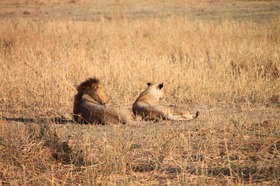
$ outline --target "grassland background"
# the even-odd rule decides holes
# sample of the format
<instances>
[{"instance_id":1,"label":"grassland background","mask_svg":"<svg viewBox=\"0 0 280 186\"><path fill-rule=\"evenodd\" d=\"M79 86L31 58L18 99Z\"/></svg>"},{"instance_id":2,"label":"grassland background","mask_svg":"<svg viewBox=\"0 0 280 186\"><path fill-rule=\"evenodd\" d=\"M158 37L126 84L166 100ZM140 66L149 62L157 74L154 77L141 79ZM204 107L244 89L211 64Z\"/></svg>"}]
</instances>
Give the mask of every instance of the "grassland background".
<instances>
[{"instance_id":1,"label":"grassland background","mask_svg":"<svg viewBox=\"0 0 280 186\"><path fill-rule=\"evenodd\" d=\"M0 116L4 118L0 122L0 179L3 185L70 185L74 184L89 185L193 185L246 184L279 185L280 171L279 111L280 97L279 71L280 67L280 3L276 1L189 1L97 1L23 1L1 1L0 16L0 72L1 76L0 89ZM164 82L167 95L167 102L192 111L200 110L201 114L200 118L191 122L138 123L127 126L82 126L70 123L75 86L92 75L100 78L112 100L111 104L130 107L139 94L146 86L146 82ZM69 124L60 125L42 118L56 118L69 119Z\"/></svg>"}]
</instances>

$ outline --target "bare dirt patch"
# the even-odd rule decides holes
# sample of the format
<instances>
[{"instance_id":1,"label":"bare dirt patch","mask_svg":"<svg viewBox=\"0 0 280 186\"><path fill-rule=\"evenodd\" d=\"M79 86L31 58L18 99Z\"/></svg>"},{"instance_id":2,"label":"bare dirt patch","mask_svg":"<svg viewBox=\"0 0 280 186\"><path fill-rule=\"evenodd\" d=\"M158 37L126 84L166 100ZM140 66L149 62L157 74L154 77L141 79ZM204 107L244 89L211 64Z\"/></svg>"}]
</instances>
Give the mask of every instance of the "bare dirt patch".
<instances>
[{"instance_id":1,"label":"bare dirt patch","mask_svg":"<svg viewBox=\"0 0 280 186\"><path fill-rule=\"evenodd\" d=\"M33 1L22 1L17 0L13 1L2 1L0 11L1 9L0 18L10 18L17 17L37 19L64 19L81 20L85 21L90 20L98 20L103 17L108 19L117 18L144 19L147 18L176 16L185 17L191 19L231 19L246 20L251 19L257 21L274 18L279 15L280 7L279 1L213 1L209 0L205 1L184 1L180 0L170 1L159 1L155 0L141 1L136 0L126 1L119 0L99 1L82 0L72 1L47 1L43 0Z\"/></svg>"}]
</instances>

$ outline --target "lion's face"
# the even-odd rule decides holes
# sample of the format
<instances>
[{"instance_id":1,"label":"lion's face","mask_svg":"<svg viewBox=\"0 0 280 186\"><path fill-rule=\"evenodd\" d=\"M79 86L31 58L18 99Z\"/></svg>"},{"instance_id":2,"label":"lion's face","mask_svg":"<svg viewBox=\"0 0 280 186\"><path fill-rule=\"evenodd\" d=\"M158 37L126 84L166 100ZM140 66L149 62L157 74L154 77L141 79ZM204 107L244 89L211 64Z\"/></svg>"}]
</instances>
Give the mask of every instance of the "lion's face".
<instances>
[{"instance_id":1,"label":"lion's face","mask_svg":"<svg viewBox=\"0 0 280 186\"><path fill-rule=\"evenodd\" d=\"M91 87L87 87L84 91L84 94L86 94L90 95L93 99L99 103L99 104L104 105L108 103L109 103L110 99L105 92L105 91L102 85L100 84L92 84L92 86Z\"/></svg>"},{"instance_id":2,"label":"lion's face","mask_svg":"<svg viewBox=\"0 0 280 186\"><path fill-rule=\"evenodd\" d=\"M164 92L163 87L163 83L157 84L147 83L148 87L145 92L146 92L152 95L158 99L161 100L163 100L165 95Z\"/></svg>"}]
</instances>

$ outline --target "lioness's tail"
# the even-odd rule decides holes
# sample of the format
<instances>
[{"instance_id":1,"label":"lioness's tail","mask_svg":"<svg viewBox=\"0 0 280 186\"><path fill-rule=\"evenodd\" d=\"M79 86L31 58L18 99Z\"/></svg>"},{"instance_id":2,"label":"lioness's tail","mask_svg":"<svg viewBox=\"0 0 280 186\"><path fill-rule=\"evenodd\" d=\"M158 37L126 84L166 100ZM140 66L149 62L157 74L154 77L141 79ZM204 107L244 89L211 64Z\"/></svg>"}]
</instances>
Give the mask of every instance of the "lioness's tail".
<instances>
[{"instance_id":1,"label":"lioness's tail","mask_svg":"<svg viewBox=\"0 0 280 186\"><path fill-rule=\"evenodd\" d=\"M198 110L193 117L193 118L197 118L200 114L200 112Z\"/></svg>"}]
</instances>

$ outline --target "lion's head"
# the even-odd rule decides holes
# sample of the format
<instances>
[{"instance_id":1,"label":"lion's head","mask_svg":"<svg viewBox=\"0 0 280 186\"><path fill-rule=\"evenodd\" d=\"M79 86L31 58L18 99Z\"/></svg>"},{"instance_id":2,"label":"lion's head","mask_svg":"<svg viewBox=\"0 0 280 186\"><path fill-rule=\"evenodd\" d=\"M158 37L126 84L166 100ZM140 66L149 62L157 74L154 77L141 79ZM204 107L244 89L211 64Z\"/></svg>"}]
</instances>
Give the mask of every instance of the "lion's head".
<instances>
[{"instance_id":1,"label":"lion's head","mask_svg":"<svg viewBox=\"0 0 280 186\"><path fill-rule=\"evenodd\" d=\"M142 94L142 95L146 95L148 94L154 96L157 100L161 100L164 99L165 94L163 88L163 83L157 84L159 83L147 83L148 87L146 89Z\"/></svg>"},{"instance_id":2,"label":"lion's head","mask_svg":"<svg viewBox=\"0 0 280 186\"><path fill-rule=\"evenodd\" d=\"M110 99L105 92L105 91L103 87L100 83L99 79L95 78L90 78L80 84L77 88L78 93L81 95L88 95L91 97L97 102L102 105L103 105L107 104L110 100Z\"/></svg>"}]
</instances>

